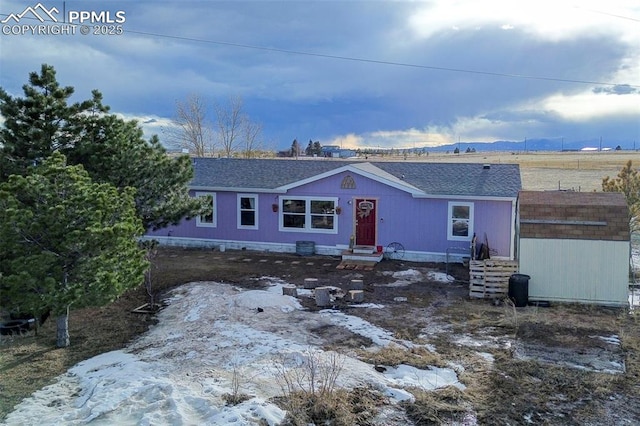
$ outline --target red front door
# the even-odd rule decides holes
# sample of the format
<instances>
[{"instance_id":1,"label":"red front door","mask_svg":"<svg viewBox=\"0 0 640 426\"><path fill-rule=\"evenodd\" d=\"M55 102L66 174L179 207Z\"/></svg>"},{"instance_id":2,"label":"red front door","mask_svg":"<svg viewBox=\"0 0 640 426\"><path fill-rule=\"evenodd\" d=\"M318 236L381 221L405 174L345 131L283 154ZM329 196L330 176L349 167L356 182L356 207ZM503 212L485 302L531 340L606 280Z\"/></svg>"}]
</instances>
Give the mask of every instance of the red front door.
<instances>
[{"instance_id":1,"label":"red front door","mask_svg":"<svg viewBox=\"0 0 640 426\"><path fill-rule=\"evenodd\" d=\"M356 230L355 235L355 244L358 245L374 246L376 241L376 218L377 214L376 210L377 204L376 200L362 199L355 199L355 226Z\"/></svg>"}]
</instances>

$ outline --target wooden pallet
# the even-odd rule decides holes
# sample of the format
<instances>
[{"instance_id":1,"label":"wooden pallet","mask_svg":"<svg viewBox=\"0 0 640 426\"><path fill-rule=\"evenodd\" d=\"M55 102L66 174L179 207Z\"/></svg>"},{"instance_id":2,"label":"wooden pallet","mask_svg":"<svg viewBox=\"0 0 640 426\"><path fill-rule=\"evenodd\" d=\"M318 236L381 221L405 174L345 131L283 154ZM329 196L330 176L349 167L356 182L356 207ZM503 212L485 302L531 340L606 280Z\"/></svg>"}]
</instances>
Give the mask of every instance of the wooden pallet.
<instances>
[{"instance_id":1,"label":"wooden pallet","mask_svg":"<svg viewBox=\"0 0 640 426\"><path fill-rule=\"evenodd\" d=\"M373 261L361 261L343 260L335 269L356 270L360 270L369 271L373 270L377 262Z\"/></svg>"},{"instance_id":2,"label":"wooden pallet","mask_svg":"<svg viewBox=\"0 0 640 426\"><path fill-rule=\"evenodd\" d=\"M508 293L509 278L518 271L518 265L517 261L487 259L482 261L470 261L469 265L470 285L470 297L475 298L502 298L507 297Z\"/></svg>"}]
</instances>

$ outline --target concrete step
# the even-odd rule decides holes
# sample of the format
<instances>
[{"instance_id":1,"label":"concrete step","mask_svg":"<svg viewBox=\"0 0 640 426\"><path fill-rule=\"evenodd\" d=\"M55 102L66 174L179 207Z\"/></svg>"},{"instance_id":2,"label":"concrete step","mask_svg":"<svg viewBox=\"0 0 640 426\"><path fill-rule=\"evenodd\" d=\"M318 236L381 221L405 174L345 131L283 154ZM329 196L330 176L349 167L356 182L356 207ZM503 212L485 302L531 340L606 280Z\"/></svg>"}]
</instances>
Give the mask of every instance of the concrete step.
<instances>
[{"instance_id":1,"label":"concrete step","mask_svg":"<svg viewBox=\"0 0 640 426\"><path fill-rule=\"evenodd\" d=\"M376 252L372 251L366 252L357 252L354 248L354 251L347 250L342 252L342 260L359 261L367 261L380 262L383 258L383 252Z\"/></svg>"},{"instance_id":2,"label":"concrete step","mask_svg":"<svg viewBox=\"0 0 640 426\"><path fill-rule=\"evenodd\" d=\"M374 253L376 249L374 246L370 246L356 245L355 247L354 245L352 252L356 254L372 254Z\"/></svg>"}]
</instances>

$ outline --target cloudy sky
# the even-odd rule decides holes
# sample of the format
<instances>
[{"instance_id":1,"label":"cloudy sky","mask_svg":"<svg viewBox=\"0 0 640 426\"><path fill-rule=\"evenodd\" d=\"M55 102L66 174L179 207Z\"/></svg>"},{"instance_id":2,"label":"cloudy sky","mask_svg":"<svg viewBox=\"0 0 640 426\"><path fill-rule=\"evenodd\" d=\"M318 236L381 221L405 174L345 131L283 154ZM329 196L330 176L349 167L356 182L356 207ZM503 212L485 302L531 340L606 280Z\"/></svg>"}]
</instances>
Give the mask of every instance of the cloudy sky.
<instances>
[{"instance_id":1,"label":"cloudy sky","mask_svg":"<svg viewBox=\"0 0 640 426\"><path fill-rule=\"evenodd\" d=\"M614 141L625 147L640 146L640 3L636 0L557 0L515 1L511 0L357 1L56 1L40 1L46 9L58 8L57 20L71 11L108 11L113 20L123 11L122 35L71 34L63 35L32 35L14 26L39 23L30 15L4 23L0 37L0 85L11 94L20 95L29 72L38 70L43 62L55 66L61 84L75 86L77 100L89 98L91 89L99 89L112 110L145 123L145 130L163 135L175 115L176 103L195 93L209 103L226 101L230 96L241 96L249 117L263 125L265 145L273 149L287 149L294 140L367 147L421 147L461 141L519 140L541 138ZM4 0L0 5L0 21L38 2Z\"/></svg>"}]
</instances>

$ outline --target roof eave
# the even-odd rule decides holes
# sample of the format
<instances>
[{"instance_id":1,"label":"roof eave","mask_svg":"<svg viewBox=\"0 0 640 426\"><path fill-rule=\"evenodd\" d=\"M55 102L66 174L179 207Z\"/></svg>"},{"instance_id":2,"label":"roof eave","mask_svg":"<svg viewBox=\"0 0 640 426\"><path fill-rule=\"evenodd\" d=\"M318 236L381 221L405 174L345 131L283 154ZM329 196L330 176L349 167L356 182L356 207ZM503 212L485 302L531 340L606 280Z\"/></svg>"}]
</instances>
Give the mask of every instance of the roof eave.
<instances>
[{"instance_id":1,"label":"roof eave","mask_svg":"<svg viewBox=\"0 0 640 426\"><path fill-rule=\"evenodd\" d=\"M202 191L221 192L232 192L255 193L285 193L288 191L275 188L261 188L239 187L232 187L210 186L189 186L190 190Z\"/></svg>"},{"instance_id":2,"label":"roof eave","mask_svg":"<svg viewBox=\"0 0 640 426\"><path fill-rule=\"evenodd\" d=\"M445 194L423 194L414 196L414 198L420 198L443 199L448 199L471 200L501 201L513 201L517 200L517 196L505 196L483 195L467 195Z\"/></svg>"}]
</instances>

